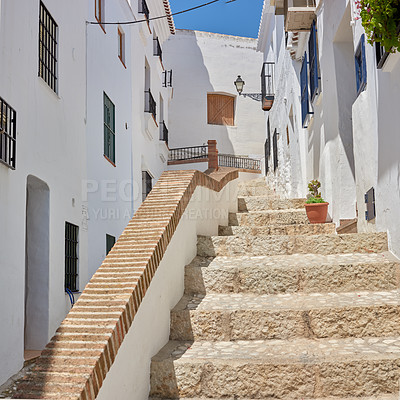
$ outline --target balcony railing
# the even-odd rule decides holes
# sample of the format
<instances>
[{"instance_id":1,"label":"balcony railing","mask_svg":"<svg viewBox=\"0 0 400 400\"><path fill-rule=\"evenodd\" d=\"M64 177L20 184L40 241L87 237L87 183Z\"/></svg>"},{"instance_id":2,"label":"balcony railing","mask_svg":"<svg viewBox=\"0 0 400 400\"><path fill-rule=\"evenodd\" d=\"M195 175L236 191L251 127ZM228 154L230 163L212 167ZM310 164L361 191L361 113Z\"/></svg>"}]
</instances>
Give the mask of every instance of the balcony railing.
<instances>
[{"instance_id":1,"label":"balcony railing","mask_svg":"<svg viewBox=\"0 0 400 400\"><path fill-rule=\"evenodd\" d=\"M158 38L154 38L153 41L153 55L155 56L159 56L161 61L162 61L162 51L160 43Z\"/></svg>"},{"instance_id":2,"label":"balcony railing","mask_svg":"<svg viewBox=\"0 0 400 400\"><path fill-rule=\"evenodd\" d=\"M222 167L228 167L242 169L258 171L262 170L261 169L261 160L253 159L248 157L231 155L227 154L218 154L218 165Z\"/></svg>"},{"instance_id":3,"label":"balcony railing","mask_svg":"<svg viewBox=\"0 0 400 400\"><path fill-rule=\"evenodd\" d=\"M163 120L160 124L160 140L165 142L168 146L168 130L164 121Z\"/></svg>"},{"instance_id":4,"label":"balcony railing","mask_svg":"<svg viewBox=\"0 0 400 400\"><path fill-rule=\"evenodd\" d=\"M147 20L148 18L149 20L150 13L149 9L145 0L139 0L139 13L144 14Z\"/></svg>"},{"instance_id":5,"label":"balcony railing","mask_svg":"<svg viewBox=\"0 0 400 400\"><path fill-rule=\"evenodd\" d=\"M262 110L267 111L271 109L274 101L274 72L275 62L264 62L261 74L261 80L262 102Z\"/></svg>"},{"instance_id":6,"label":"balcony railing","mask_svg":"<svg viewBox=\"0 0 400 400\"><path fill-rule=\"evenodd\" d=\"M285 27L286 31L292 31L296 32L301 31L309 31L312 23L315 18L316 4L316 0L284 0L284 5Z\"/></svg>"},{"instance_id":7,"label":"balcony railing","mask_svg":"<svg viewBox=\"0 0 400 400\"><path fill-rule=\"evenodd\" d=\"M194 162L201 160L207 161L208 155L208 145L203 145L201 146L196 146L180 148L170 149L169 156L169 162L178 162L183 161L194 160Z\"/></svg>"},{"instance_id":8,"label":"balcony railing","mask_svg":"<svg viewBox=\"0 0 400 400\"><path fill-rule=\"evenodd\" d=\"M151 113L153 116L155 120L156 118L156 103L151 93L150 89L146 91L145 92L145 112Z\"/></svg>"},{"instance_id":9,"label":"balcony railing","mask_svg":"<svg viewBox=\"0 0 400 400\"><path fill-rule=\"evenodd\" d=\"M16 169L16 111L12 108L0 97L0 162L5 164L12 169Z\"/></svg>"},{"instance_id":10,"label":"balcony railing","mask_svg":"<svg viewBox=\"0 0 400 400\"><path fill-rule=\"evenodd\" d=\"M163 73L163 78L162 83L163 87L172 87L172 69L170 70L165 70Z\"/></svg>"}]
</instances>

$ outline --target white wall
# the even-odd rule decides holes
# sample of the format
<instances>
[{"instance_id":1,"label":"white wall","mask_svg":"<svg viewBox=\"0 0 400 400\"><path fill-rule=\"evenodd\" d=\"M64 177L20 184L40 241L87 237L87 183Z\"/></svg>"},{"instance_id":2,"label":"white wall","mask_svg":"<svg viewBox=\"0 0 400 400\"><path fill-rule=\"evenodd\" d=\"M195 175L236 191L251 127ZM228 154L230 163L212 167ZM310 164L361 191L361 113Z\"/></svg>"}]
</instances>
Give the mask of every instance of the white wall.
<instances>
[{"instance_id":1,"label":"white wall","mask_svg":"<svg viewBox=\"0 0 400 400\"><path fill-rule=\"evenodd\" d=\"M107 375L97 397L100 400L108 400L114 397L117 392L119 400L139 399L147 400L150 387L150 366L151 358L169 341L170 311L182 297L184 290L184 267L197 255L197 235L218 235L218 225L227 224L228 220L228 212L237 212L237 179L227 184L221 192L217 193L203 187L197 187L177 228L160 264L129 331L124 340L113 365Z\"/></svg>"},{"instance_id":2,"label":"white wall","mask_svg":"<svg viewBox=\"0 0 400 400\"><path fill-rule=\"evenodd\" d=\"M172 67L174 75L174 89L170 109L170 148L201 145L211 139L217 140L217 146L220 153L243 155L263 155L265 124L261 103L251 99L237 96L237 92L233 83L240 74L245 82L244 92L251 93L261 93L261 81L262 55L255 52L256 40L212 33L184 30L177 30L177 34L169 39L165 45L167 62ZM235 126L224 126L207 124L207 94L215 92L235 96Z\"/></svg>"},{"instance_id":3,"label":"white wall","mask_svg":"<svg viewBox=\"0 0 400 400\"><path fill-rule=\"evenodd\" d=\"M106 254L106 234L112 235L117 239L142 201L142 171L147 170L153 178L153 184L166 168L168 149L164 142L159 140L159 123L161 114L168 127L168 106L171 90L162 87L162 79L163 66L158 57L153 55L153 35L158 37L162 46L170 34L166 20L150 22L150 27L145 23L121 26L125 34L125 66L118 57L118 25L105 25L105 34L99 25L88 25L88 74L87 129L88 181L86 186L88 190L89 240L89 272L90 276L98 269ZM106 93L115 106L115 150L116 162L114 167L104 156L103 109L103 92ZM132 8L126 0L114 0L105 2L106 21L120 21L143 20L145 15L138 13L138 2L132 2ZM146 59L150 69L150 88L157 105L157 117L155 122L150 114L144 112L145 68ZM150 11L150 16L160 15L164 8L161 0L147 1ZM88 20L94 21L94 1L88 0ZM160 110L160 93L164 100L164 111Z\"/></svg>"},{"instance_id":4,"label":"white wall","mask_svg":"<svg viewBox=\"0 0 400 400\"><path fill-rule=\"evenodd\" d=\"M41 180L49 188L49 268L47 285L45 280L35 290L38 297L41 293L48 315L48 321L42 328L47 339L51 336L66 314L69 308L69 301L64 292L64 243L65 221L78 225L80 229L79 260L80 285L82 289L87 280L87 251L86 234L82 217L82 206L81 183L85 176L85 53L85 30L86 6L79 0L60 2L56 0L44 0L45 5L59 26L58 68L59 86L58 94L54 93L38 74L38 53L39 1L2 0L0 14L0 48L1 54L0 95L17 111L17 144L16 171L0 164L0 300L1 306L0 347L0 384L23 366L24 339L25 255L26 234L32 238L37 232L26 232L27 180L30 175Z\"/></svg>"}]
</instances>

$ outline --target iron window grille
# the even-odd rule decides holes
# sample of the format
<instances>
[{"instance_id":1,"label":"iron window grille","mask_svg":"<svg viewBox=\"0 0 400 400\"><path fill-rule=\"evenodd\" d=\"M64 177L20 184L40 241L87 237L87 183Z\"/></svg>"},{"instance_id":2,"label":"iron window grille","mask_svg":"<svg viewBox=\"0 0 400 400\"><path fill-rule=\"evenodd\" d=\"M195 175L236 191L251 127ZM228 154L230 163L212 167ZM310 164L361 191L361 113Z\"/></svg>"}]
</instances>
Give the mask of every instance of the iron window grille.
<instances>
[{"instance_id":1,"label":"iron window grille","mask_svg":"<svg viewBox=\"0 0 400 400\"><path fill-rule=\"evenodd\" d=\"M68 289L74 292L78 291L78 243L79 227L66 221L65 226L65 289Z\"/></svg>"},{"instance_id":2,"label":"iron window grille","mask_svg":"<svg viewBox=\"0 0 400 400\"><path fill-rule=\"evenodd\" d=\"M104 92L103 96L104 106L104 155L111 161L115 164L115 106Z\"/></svg>"},{"instance_id":3,"label":"iron window grille","mask_svg":"<svg viewBox=\"0 0 400 400\"><path fill-rule=\"evenodd\" d=\"M150 14L150 13L149 9L145 0L139 0L139 10L138 12L145 15L146 19L149 20Z\"/></svg>"},{"instance_id":4,"label":"iron window grille","mask_svg":"<svg viewBox=\"0 0 400 400\"><path fill-rule=\"evenodd\" d=\"M369 221L373 220L376 216L375 199L375 192L373 186L365 195L365 202L367 210L365 212L365 218L368 222Z\"/></svg>"},{"instance_id":5,"label":"iron window grille","mask_svg":"<svg viewBox=\"0 0 400 400\"><path fill-rule=\"evenodd\" d=\"M365 34L362 34L355 55L356 82L357 94L359 94L365 89L367 82L367 71L365 51Z\"/></svg>"},{"instance_id":6,"label":"iron window grille","mask_svg":"<svg viewBox=\"0 0 400 400\"><path fill-rule=\"evenodd\" d=\"M390 53L385 51L385 48L379 42L375 42L375 50L376 54L377 68L380 69L382 68L384 64Z\"/></svg>"},{"instance_id":7,"label":"iron window grille","mask_svg":"<svg viewBox=\"0 0 400 400\"><path fill-rule=\"evenodd\" d=\"M116 241L116 238L114 236L107 234L106 235L106 256L110 252Z\"/></svg>"},{"instance_id":8,"label":"iron window grille","mask_svg":"<svg viewBox=\"0 0 400 400\"><path fill-rule=\"evenodd\" d=\"M266 111L267 110L271 109L274 99L274 72L275 62L264 62L261 74L261 82L262 104L262 109Z\"/></svg>"},{"instance_id":9,"label":"iron window grille","mask_svg":"<svg viewBox=\"0 0 400 400\"><path fill-rule=\"evenodd\" d=\"M313 21L310 32L310 36L308 45L309 51L309 59L310 57L309 63L310 69L309 67L310 81L310 90L311 102L313 102L316 96L319 92L319 85L318 62L317 39L316 21Z\"/></svg>"},{"instance_id":10,"label":"iron window grille","mask_svg":"<svg viewBox=\"0 0 400 400\"><path fill-rule=\"evenodd\" d=\"M58 25L52 17L47 9L41 1L40 4L39 27L39 61L38 76L40 77L50 86L53 91L57 93L58 78L57 77L57 49L58 45L57 41Z\"/></svg>"},{"instance_id":11,"label":"iron window grille","mask_svg":"<svg viewBox=\"0 0 400 400\"><path fill-rule=\"evenodd\" d=\"M160 57L160 61L162 61L162 51L160 43L158 37L153 39L153 55L156 56Z\"/></svg>"},{"instance_id":12,"label":"iron window grille","mask_svg":"<svg viewBox=\"0 0 400 400\"><path fill-rule=\"evenodd\" d=\"M163 87L172 87L172 75L173 77L172 68L171 70L167 70L163 72L163 79L162 83Z\"/></svg>"},{"instance_id":13,"label":"iron window grille","mask_svg":"<svg viewBox=\"0 0 400 400\"><path fill-rule=\"evenodd\" d=\"M152 178L150 174L146 171L142 171L142 200L144 201L147 197L150 192L151 192L152 188Z\"/></svg>"},{"instance_id":14,"label":"iron window grille","mask_svg":"<svg viewBox=\"0 0 400 400\"><path fill-rule=\"evenodd\" d=\"M270 121L268 117L267 124L267 138L265 144L265 164L266 174L268 174L269 170L269 158L271 154L271 142L270 125Z\"/></svg>"},{"instance_id":15,"label":"iron window grille","mask_svg":"<svg viewBox=\"0 0 400 400\"><path fill-rule=\"evenodd\" d=\"M12 169L16 169L16 111L12 108L0 97L0 162L3 163Z\"/></svg>"},{"instance_id":16,"label":"iron window grille","mask_svg":"<svg viewBox=\"0 0 400 400\"><path fill-rule=\"evenodd\" d=\"M146 91L145 92L145 112L151 113L155 120L156 120L156 103L151 93L150 89Z\"/></svg>"},{"instance_id":17,"label":"iron window grille","mask_svg":"<svg viewBox=\"0 0 400 400\"><path fill-rule=\"evenodd\" d=\"M168 146L168 130L166 125L164 121L163 120L160 124L160 140L165 142Z\"/></svg>"},{"instance_id":18,"label":"iron window grille","mask_svg":"<svg viewBox=\"0 0 400 400\"><path fill-rule=\"evenodd\" d=\"M307 128L307 121L308 115L313 114L310 110L309 103L308 78L307 57L307 53L305 52L300 73L300 78L301 100L301 106L302 120L302 124L303 128Z\"/></svg>"},{"instance_id":19,"label":"iron window grille","mask_svg":"<svg viewBox=\"0 0 400 400\"><path fill-rule=\"evenodd\" d=\"M275 130L273 136L273 144L274 168L274 173L278 167L278 147L277 143L278 139L278 135L279 135L276 129Z\"/></svg>"}]
</instances>

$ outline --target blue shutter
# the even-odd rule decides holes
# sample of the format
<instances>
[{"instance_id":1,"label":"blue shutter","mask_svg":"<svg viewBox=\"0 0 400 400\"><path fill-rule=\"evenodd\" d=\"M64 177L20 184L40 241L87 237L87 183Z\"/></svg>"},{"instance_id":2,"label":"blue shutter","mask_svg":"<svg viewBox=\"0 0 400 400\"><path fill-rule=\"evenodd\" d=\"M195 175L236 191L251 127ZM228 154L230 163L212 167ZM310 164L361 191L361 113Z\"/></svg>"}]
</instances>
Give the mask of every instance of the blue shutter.
<instances>
[{"instance_id":1,"label":"blue shutter","mask_svg":"<svg viewBox=\"0 0 400 400\"><path fill-rule=\"evenodd\" d=\"M355 62L356 80L357 94L364 90L367 82L367 70L365 50L365 35L363 34L358 45L355 55Z\"/></svg>"},{"instance_id":2,"label":"blue shutter","mask_svg":"<svg viewBox=\"0 0 400 400\"><path fill-rule=\"evenodd\" d=\"M301 98L302 123L302 126L305 127L306 118L309 113L309 106L308 87L307 64L307 52L306 54L305 52L304 57L302 64L300 75Z\"/></svg>"},{"instance_id":3,"label":"blue shutter","mask_svg":"<svg viewBox=\"0 0 400 400\"><path fill-rule=\"evenodd\" d=\"M311 101L314 101L315 96L318 92L319 83L318 74L318 64L317 45L316 28L316 24L314 20L311 27L309 43L310 70L310 89Z\"/></svg>"}]
</instances>

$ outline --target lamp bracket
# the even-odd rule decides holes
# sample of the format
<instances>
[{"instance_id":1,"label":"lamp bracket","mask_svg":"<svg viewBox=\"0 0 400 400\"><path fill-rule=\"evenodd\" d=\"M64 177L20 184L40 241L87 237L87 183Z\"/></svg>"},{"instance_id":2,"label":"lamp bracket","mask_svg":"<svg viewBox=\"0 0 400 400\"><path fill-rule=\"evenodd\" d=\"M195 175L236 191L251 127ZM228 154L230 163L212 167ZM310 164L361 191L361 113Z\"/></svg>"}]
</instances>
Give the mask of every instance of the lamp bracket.
<instances>
[{"instance_id":1,"label":"lamp bracket","mask_svg":"<svg viewBox=\"0 0 400 400\"><path fill-rule=\"evenodd\" d=\"M242 95L244 97L248 97L252 99L253 100L261 102L262 100L262 94L260 93L243 93L239 94Z\"/></svg>"}]
</instances>

